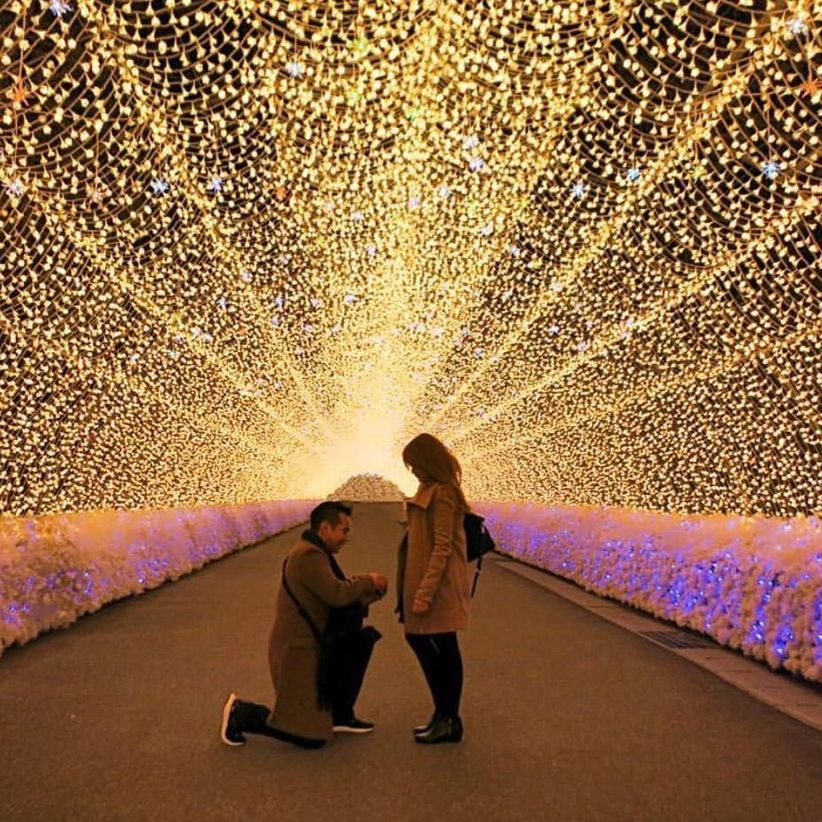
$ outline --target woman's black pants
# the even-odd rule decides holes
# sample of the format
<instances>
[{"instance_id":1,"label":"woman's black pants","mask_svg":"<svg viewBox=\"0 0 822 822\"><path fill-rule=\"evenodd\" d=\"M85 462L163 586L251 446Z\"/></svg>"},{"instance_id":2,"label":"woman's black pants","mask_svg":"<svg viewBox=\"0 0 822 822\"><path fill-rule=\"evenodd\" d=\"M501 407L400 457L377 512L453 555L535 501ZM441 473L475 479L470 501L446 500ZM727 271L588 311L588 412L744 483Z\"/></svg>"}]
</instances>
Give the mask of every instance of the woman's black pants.
<instances>
[{"instance_id":1,"label":"woman's black pants","mask_svg":"<svg viewBox=\"0 0 822 822\"><path fill-rule=\"evenodd\" d=\"M440 713L448 717L458 717L463 681L463 666L456 632L433 634L406 634L406 640L418 658L433 698L435 709Z\"/></svg>"}]
</instances>

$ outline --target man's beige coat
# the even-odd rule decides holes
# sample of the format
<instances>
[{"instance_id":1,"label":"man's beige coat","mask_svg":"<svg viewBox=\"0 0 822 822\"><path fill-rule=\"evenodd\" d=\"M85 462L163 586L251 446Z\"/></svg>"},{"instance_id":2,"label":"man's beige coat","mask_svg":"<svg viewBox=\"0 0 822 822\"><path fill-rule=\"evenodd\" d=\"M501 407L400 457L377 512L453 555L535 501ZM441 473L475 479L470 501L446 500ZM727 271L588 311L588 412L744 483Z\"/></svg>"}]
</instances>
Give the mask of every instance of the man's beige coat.
<instances>
[{"instance_id":1,"label":"man's beige coat","mask_svg":"<svg viewBox=\"0 0 822 822\"><path fill-rule=\"evenodd\" d=\"M333 736L331 712L318 708L316 684L319 648L310 628L281 583L276 605L276 614L269 645L269 663L275 694L275 705L268 722L274 728L306 738L328 740ZM326 551L303 539L288 553L286 577L291 590L322 632L328 620L330 609L373 599L377 588L369 575L340 580L333 574Z\"/></svg>"}]
</instances>

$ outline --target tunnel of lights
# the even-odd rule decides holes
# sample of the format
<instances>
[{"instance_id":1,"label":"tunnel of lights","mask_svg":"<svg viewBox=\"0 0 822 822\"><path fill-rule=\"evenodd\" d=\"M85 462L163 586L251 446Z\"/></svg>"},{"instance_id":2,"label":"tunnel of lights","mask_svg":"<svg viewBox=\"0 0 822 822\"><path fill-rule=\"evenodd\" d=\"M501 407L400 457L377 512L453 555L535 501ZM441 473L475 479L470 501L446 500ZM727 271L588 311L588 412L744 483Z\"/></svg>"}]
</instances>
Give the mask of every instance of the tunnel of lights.
<instances>
[{"instance_id":1,"label":"tunnel of lights","mask_svg":"<svg viewBox=\"0 0 822 822\"><path fill-rule=\"evenodd\" d=\"M408 438L425 429L441 437L462 460L468 497L498 506L565 506L567 510L649 512L661 517L793 518L816 545L822 508L820 231L822 58L822 3L485 0L339 0L335 2L18 0L0 4L0 512L8 521L87 511L157 511L321 498L356 476L378 476L411 490L399 453Z\"/></svg>"}]
</instances>

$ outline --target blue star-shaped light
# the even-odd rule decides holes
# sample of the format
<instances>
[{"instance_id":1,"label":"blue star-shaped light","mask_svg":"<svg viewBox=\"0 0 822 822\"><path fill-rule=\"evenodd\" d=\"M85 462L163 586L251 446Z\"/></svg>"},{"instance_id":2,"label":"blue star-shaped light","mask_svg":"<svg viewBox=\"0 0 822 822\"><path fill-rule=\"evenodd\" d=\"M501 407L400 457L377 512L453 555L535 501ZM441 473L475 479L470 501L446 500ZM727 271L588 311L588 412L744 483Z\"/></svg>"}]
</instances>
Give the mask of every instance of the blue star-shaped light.
<instances>
[{"instance_id":1,"label":"blue star-shaped light","mask_svg":"<svg viewBox=\"0 0 822 822\"><path fill-rule=\"evenodd\" d=\"M517 246L513 245L508 248L510 255L515 257L520 256L521 253L521 249Z\"/></svg>"},{"instance_id":2,"label":"blue star-shaped light","mask_svg":"<svg viewBox=\"0 0 822 822\"><path fill-rule=\"evenodd\" d=\"M626 173L627 179L631 182L635 182L640 178L641 174L640 170L635 167L631 167Z\"/></svg>"},{"instance_id":3,"label":"blue star-shaped light","mask_svg":"<svg viewBox=\"0 0 822 822\"><path fill-rule=\"evenodd\" d=\"M67 13L72 10L72 6L63 0L52 0L49 4L49 9L54 16L61 18Z\"/></svg>"},{"instance_id":4,"label":"blue star-shaped light","mask_svg":"<svg viewBox=\"0 0 822 822\"><path fill-rule=\"evenodd\" d=\"M217 301L217 307L223 311L227 310L228 304L226 297L222 296Z\"/></svg>"},{"instance_id":5,"label":"blue star-shaped light","mask_svg":"<svg viewBox=\"0 0 822 822\"><path fill-rule=\"evenodd\" d=\"M473 171L480 171L484 169L486 165L486 161L480 157L473 157L469 163L469 168Z\"/></svg>"},{"instance_id":6,"label":"blue star-shaped light","mask_svg":"<svg viewBox=\"0 0 822 822\"><path fill-rule=\"evenodd\" d=\"M420 204L420 198L415 196L416 197L410 197L408 201L408 208L413 210L418 208Z\"/></svg>"},{"instance_id":7,"label":"blue star-shaped light","mask_svg":"<svg viewBox=\"0 0 822 822\"><path fill-rule=\"evenodd\" d=\"M774 179L779 175L781 168L779 161L769 160L763 164L762 171L766 178L770 180Z\"/></svg>"},{"instance_id":8,"label":"blue star-shaped light","mask_svg":"<svg viewBox=\"0 0 822 822\"><path fill-rule=\"evenodd\" d=\"M169 183L165 180L161 178L156 178L151 181L150 185L154 193L160 196L165 195L169 191L170 187Z\"/></svg>"},{"instance_id":9,"label":"blue star-shaped light","mask_svg":"<svg viewBox=\"0 0 822 822\"><path fill-rule=\"evenodd\" d=\"M582 198L585 194L587 190L587 186L579 181L572 187L571 192L572 196L577 199Z\"/></svg>"},{"instance_id":10,"label":"blue star-shaped light","mask_svg":"<svg viewBox=\"0 0 822 822\"><path fill-rule=\"evenodd\" d=\"M214 177L210 182L208 186L208 192L219 192L223 189L225 182L222 178Z\"/></svg>"},{"instance_id":11,"label":"blue star-shaped light","mask_svg":"<svg viewBox=\"0 0 822 822\"><path fill-rule=\"evenodd\" d=\"M286 64L285 69L286 73L291 77L298 78L302 76L304 72L304 68L300 62L294 61L290 61Z\"/></svg>"}]
</instances>

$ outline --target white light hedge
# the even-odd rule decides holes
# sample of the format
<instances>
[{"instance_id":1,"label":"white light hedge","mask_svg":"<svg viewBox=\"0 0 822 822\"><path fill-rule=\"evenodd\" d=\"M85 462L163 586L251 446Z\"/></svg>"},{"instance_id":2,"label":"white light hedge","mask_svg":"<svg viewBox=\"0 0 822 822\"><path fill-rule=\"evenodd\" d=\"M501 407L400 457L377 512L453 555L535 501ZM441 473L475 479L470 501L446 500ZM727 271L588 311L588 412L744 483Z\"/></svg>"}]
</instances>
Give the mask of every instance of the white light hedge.
<instances>
[{"instance_id":1,"label":"white light hedge","mask_svg":"<svg viewBox=\"0 0 822 822\"><path fill-rule=\"evenodd\" d=\"M753 517L679 515L647 511L501 503L486 503L477 505L502 552L566 578L595 593L611 597L712 637L721 644L741 650L747 655L815 681L822 681L822 528L818 518L777 519Z\"/></svg>"},{"instance_id":2,"label":"white light hedge","mask_svg":"<svg viewBox=\"0 0 822 822\"><path fill-rule=\"evenodd\" d=\"M116 599L140 593L198 569L210 561L303 522L317 501L286 500L239 505L144 511L109 510L69 513L33 518L0 516L0 652L13 643L25 643L47 629L62 627Z\"/></svg>"}]
</instances>

